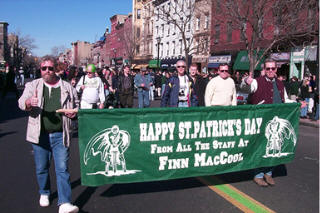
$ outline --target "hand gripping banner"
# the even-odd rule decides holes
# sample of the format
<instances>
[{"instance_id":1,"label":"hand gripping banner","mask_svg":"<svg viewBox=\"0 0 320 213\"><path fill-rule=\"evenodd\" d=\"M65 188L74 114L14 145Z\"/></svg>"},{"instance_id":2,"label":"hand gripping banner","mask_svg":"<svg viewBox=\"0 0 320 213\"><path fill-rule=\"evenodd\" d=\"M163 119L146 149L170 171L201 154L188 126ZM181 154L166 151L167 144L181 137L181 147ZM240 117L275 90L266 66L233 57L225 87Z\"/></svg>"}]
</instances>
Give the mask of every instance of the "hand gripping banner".
<instances>
[{"instance_id":1,"label":"hand gripping banner","mask_svg":"<svg viewBox=\"0 0 320 213\"><path fill-rule=\"evenodd\" d=\"M293 160L297 143L299 122L300 105L296 103L290 104L253 105L181 108L114 109L96 110L79 110L79 144L81 167L81 180L83 185L96 186L107 184L153 181L210 175L232 172L289 163Z\"/></svg>"}]
</instances>

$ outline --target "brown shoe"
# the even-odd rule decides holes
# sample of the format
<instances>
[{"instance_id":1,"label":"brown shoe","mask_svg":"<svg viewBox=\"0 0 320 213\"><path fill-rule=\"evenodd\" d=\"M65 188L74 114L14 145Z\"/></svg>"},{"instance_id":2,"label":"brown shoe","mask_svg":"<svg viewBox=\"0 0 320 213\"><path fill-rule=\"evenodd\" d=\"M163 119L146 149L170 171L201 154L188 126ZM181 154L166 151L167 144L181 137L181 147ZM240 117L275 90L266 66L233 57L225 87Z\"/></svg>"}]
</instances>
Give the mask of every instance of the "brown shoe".
<instances>
[{"instance_id":1,"label":"brown shoe","mask_svg":"<svg viewBox=\"0 0 320 213\"><path fill-rule=\"evenodd\" d=\"M265 181L271 186L274 186L275 184L275 182L273 178L271 178L273 177L265 174L264 177Z\"/></svg>"},{"instance_id":2,"label":"brown shoe","mask_svg":"<svg viewBox=\"0 0 320 213\"><path fill-rule=\"evenodd\" d=\"M256 184L263 187L267 187L268 185L264 180L263 178L255 178L253 179Z\"/></svg>"}]
</instances>

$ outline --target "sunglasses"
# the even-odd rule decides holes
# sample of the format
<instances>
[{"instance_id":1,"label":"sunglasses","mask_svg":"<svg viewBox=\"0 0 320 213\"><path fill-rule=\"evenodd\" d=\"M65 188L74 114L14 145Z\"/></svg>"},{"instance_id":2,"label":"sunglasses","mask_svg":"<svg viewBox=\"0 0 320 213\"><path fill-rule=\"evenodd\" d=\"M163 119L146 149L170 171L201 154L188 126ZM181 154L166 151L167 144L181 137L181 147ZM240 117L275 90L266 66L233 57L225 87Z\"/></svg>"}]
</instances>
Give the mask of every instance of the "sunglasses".
<instances>
[{"instance_id":1,"label":"sunglasses","mask_svg":"<svg viewBox=\"0 0 320 213\"><path fill-rule=\"evenodd\" d=\"M267 67L266 70L269 71L271 70L274 71L276 70L276 67Z\"/></svg>"},{"instance_id":2,"label":"sunglasses","mask_svg":"<svg viewBox=\"0 0 320 213\"><path fill-rule=\"evenodd\" d=\"M177 66L177 68L185 68L185 66Z\"/></svg>"},{"instance_id":3,"label":"sunglasses","mask_svg":"<svg viewBox=\"0 0 320 213\"><path fill-rule=\"evenodd\" d=\"M42 71L46 71L48 69L50 71L54 71L54 67L50 66L45 66L41 67L41 69Z\"/></svg>"},{"instance_id":4,"label":"sunglasses","mask_svg":"<svg viewBox=\"0 0 320 213\"><path fill-rule=\"evenodd\" d=\"M226 72L228 73L230 71L226 70L220 70L220 72L223 72L221 73Z\"/></svg>"}]
</instances>

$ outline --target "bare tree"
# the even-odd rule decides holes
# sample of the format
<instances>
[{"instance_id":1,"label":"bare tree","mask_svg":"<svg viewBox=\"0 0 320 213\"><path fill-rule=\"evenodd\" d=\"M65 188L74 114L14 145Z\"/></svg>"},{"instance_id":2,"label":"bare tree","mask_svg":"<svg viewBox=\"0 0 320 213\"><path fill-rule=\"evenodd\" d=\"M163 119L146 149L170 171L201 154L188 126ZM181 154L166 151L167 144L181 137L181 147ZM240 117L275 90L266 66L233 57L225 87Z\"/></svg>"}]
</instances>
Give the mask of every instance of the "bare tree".
<instances>
[{"instance_id":1,"label":"bare tree","mask_svg":"<svg viewBox=\"0 0 320 213\"><path fill-rule=\"evenodd\" d=\"M223 5L220 0L212 0L212 1L216 7L219 3L222 13L220 11L212 10L214 14L212 16L215 23L231 22L233 30L239 30L242 42L243 41L248 52L248 56L250 64L250 73L252 73L263 57L269 54L271 50L282 50L291 46L302 45L306 45L312 41L317 33L314 21L318 22L319 18L313 18L318 16L317 8L318 8L316 0L251 0L224 0Z\"/></svg>"},{"instance_id":2,"label":"bare tree","mask_svg":"<svg viewBox=\"0 0 320 213\"><path fill-rule=\"evenodd\" d=\"M59 54L64 52L67 48L63 45L59 45L61 46L55 46L51 48L51 55L55 57L59 56Z\"/></svg>"},{"instance_id":3,"label":"bare tree","mask_svg":"<svg viewBox=\"0 0 320 213\"><path fill-rule=\"evenodd\" d=\"M31 37L29 35L25 35L25 36L20 33L20 31L18 31L14 33L11 34L17 38L15 39L14 39L10 42L9 43L10 48L12 52L11 56L12 58L11 60L14 66L17 68L21 65L24 64L27 66L29 60L27 60L28 55L32 55L32 50L36 49L38 47L34 44L35 42L35 40Z\"/></svg>"},{"instance_id":4,"label":"bare tree","mask_svg":"<svg viewBox=\"0 0 320 213\"><path fill-rule=\"evenodd\" d=\"M170 26L171 25L178 30L179 36L182 40L184 48L184 53L187 66L189 65L189 57L192 53L195 48L193 44L193 37L187 37L188 32L192 30L191 24L192 26L193 15L195 11L195 5L194 0L175 0L173 1L169 0L168 4L162 3L168 1L164 1L158 0L160 1L155 1L155 6L154 17L158 17L166 24ZM192 36L192 31L191 34Z\"/></svg>"}]
</instances>

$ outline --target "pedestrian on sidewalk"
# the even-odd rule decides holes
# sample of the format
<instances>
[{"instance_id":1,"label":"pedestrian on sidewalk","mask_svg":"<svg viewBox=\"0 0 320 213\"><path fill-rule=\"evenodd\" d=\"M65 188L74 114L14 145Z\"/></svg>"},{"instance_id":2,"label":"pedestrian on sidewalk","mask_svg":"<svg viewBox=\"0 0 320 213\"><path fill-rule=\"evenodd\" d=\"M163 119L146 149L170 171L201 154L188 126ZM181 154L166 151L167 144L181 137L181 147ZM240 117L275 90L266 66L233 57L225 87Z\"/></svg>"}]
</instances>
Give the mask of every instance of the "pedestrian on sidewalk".
<instances>
[{"instance_id":1,"label":"pedestrian on sidewalk","mask_svg":"<svg viewBox=\"0 0 320 213\"><path fill-rule=\"evenodd\" d=\"M55 168L58 196L59 213L75 213L79 211L78 207L71 204L71 192L70 175L68 171L69 149L71 134L71 119L75 117L77 113L70 113L60 114L56 113L56 109L72 109L76 108L77 95L75 89L67 82L61 79L55 74L56 68L56 59L46 56L40 61L41 78L32 81L27 83L22 95L18 101L20 109L29 112L26 140L32 143L33 150L36 169L36 175L39 187L40 198L39 203L41 207L46 207L50 205L50 180L49 171L51 158L54 157Z\"/></svg>"},{"instance_id":2,"label":"pedestrian on sidewalk","mask_svg":"<svg viewBox=\"0 0 320 213\"><path fill-rule=\"evenodd\" d=\"M301 86L300 89L301 93L300 91L299 101L302 103L300 117L304 119L307 118L308 109L310 94L309 83L309 79L307 76L303 81Z\"/></svg>"}]
</instances>

